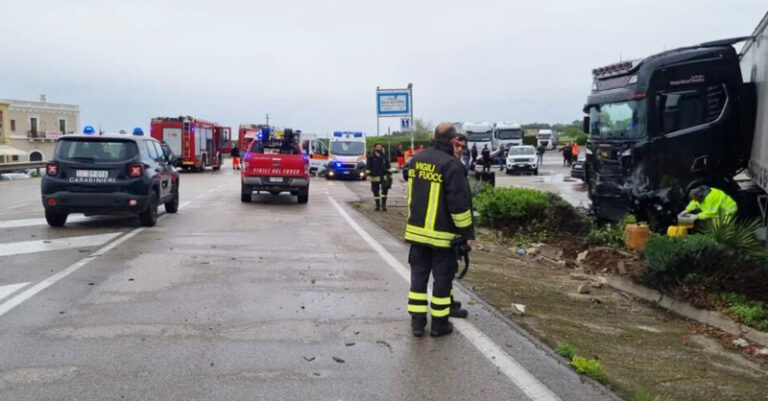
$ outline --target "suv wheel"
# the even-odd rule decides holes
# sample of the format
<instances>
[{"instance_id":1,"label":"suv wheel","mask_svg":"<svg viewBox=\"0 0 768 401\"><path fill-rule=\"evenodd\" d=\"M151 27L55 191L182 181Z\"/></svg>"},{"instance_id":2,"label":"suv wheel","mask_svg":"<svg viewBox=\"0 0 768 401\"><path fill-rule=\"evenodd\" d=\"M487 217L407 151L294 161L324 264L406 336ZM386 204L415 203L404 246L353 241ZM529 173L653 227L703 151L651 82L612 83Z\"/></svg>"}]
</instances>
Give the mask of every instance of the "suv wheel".
<instances>
[{"instance_id":1,"label":"suv wheel","mask_svg":"<svg viewBox=\"0 0 768 401\"><path fill-rule=\"evenodd\" d=\"M48 224L53 227L61 227L65 225L68 215L65 213L57 213L49 211L45 211L45 217Z\"/></svg>"},{"instance_id":2,"label":"suv wheel","mask_svg":"<svg viewBox=\"0 0 768 401\"><path fill-rule=\"evenodd\" d=\"M178 211L179 203L179 197L178 186L175 186L173 193L174 195L172 200L171 201L164 204L165 209L167 213L175 213Z\"/></svg>"},{"instance_id":3,"label":"suv wheel","mask_svg":"<svg viewBox=\"0 0 768 401\"><path fill-rule=\"evenodd\" d=\"M252 192L250 187L247 187L243 184L241 184L241 202L248 203L250 203L252 198Z\"/></svg>"},{"instance_id":4,"label":"suv wheel","mask_svg":"<svg viewBox=\"0 0 768 401\"><path fill-rule=\"evenodd\" d=\"M149 204L146 210L139 214L140 221L143 226L148 226L150 227L155 225L157 221L158 213L157 211L159 202L157 194L155 191L151 191L150 195Z\"/></svg>"},{"instance_id":5,"label":"suv wheel","mask_svg":"<svg viewBox=\"0 0 768 401\"><path fill-rule=\"evenodd\" d=\"M297 198L298 198L298 203L300 204L304 204L308 203L309 195L309 191L308 187L303 189L299 190Z\"/></svg>"}]
</instances>

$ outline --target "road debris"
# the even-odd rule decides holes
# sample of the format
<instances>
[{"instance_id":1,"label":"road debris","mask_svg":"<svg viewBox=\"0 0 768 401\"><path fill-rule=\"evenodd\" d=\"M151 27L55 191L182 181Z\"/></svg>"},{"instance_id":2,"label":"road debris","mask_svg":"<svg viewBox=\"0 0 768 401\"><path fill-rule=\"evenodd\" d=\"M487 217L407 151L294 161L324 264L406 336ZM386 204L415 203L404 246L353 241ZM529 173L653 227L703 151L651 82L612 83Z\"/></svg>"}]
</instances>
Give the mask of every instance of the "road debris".
<instances>
[{"instance_id":1,"label":"road debris","mask_svg":"<svg viewBox=\"0 0 768 401\"><path fill-rule=\"evenodd\" d=\"M345 363L345 360L341 358L334 356L332 358L335 362L340 363Z\"/></svg>"},{"instance_id":2,"label":"road debris","mask_svg":"<svg viewBox=\"0 0 768 401\"><path fill-rule=\"evenodd\" d=\"M308 357L304 356L303 359L304 359L308 362L311 362L315 360L317 358L313 357Z\"/></svg>"},{"instance_id":3,"label":"road debris","mask_svg":"<svg viewBox=\"0 0 768 401\"><path fill-rule=\"evenodd\" d=\"M578 293L581 294L588 294L591 292L590 285L586 283L582 284L578 287Z\"/></svg>"}]
</instances>

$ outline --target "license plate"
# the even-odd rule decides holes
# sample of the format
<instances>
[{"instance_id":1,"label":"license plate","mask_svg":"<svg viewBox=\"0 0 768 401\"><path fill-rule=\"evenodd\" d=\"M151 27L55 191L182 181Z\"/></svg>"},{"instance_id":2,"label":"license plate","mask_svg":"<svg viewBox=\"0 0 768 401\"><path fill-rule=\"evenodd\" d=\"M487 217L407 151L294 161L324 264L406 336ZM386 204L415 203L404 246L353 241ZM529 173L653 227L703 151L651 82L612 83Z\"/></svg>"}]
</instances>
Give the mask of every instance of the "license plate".
<instances>
[{"instance_id":1,"label":"license plate","mask_svg":"<svg viewBox=\"0 0 768 401\"><path fill-rule=\"evenodd\" d=\"M108 178L109 174L108 171L104 170L77 170L76 173L76 177L79 178Z\"/></svg>"},{"instance_id":2,"label":"license plate","mask_svg":"<svg viewBox=\"0 0 768 401\"><path fill-rule=\"evenodd\" d=\"M281 183L283 182L283 178L281 177L270 177L269 180L271 182Z\"/></svg>"},{"instance_id":3,"label":"license plate","mask_svg":"<svg viewBox=\"0 0 768 401\"><path fill-rule=\"evenodd\" d=\"M348 171L344 171L343 174L347 174L347 175L351 173Z\"/></svg>"}]
</instances>

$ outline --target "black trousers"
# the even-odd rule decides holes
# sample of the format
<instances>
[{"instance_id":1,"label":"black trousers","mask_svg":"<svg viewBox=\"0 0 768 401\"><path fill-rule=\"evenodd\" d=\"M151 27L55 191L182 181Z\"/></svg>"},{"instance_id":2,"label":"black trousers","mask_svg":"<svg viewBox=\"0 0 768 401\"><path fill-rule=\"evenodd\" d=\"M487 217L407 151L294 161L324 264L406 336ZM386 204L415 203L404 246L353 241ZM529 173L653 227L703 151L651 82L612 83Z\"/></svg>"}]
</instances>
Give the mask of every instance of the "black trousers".
<instances>
[{"instance_id":1,"label":"black trousers","mask_svg":"<svg viewBox=\"0 0 768 401\"><path fill-rule=\"evenodd\" d=\"M434 248L412 244L409 255L409 263L411 267L411 283L408 301L408 311L413 316L426 316L429 306L431 306L431 314L433 319L448 319L452 300L452 282L458 266L455 252L451 249ZM431 302L428 302L427 288L430 274L434 277Z\"/></svg>"},{"instance_id":2,"label":"black trousers","mask_svg":"<svg viewBox=\"0 0 768 401\"><path fill-rule=\"evenodd\" d=\"M388 187L384 185L383 181L386 177L380 177L380 181L371 181L371 189L374 195L374 199L378 202L378 201L386 198L388 193Z\"/></svg>"}]
</instances>

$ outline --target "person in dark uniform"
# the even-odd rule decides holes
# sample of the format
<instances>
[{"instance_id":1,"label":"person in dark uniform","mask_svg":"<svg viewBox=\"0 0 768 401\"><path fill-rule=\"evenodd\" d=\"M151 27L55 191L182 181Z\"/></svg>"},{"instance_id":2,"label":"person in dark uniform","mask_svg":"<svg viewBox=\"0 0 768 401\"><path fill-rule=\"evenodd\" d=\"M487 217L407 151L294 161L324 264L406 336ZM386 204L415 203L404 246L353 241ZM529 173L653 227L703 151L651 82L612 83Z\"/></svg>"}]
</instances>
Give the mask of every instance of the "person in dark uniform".
<instances>
[{"instance_id":1,"label":"person in dark uniform","mask_svg":"<svg viewBox=\"0 0 768 401\"><path fill-rule=\"evenodd\" d=\"M371 187L375 202L375 210L387 211L387 196L391 180L392 171L389 159L387 155L384 151L381 143L375 143L373 151L367 157L366 174L370 177Z\"/></svg>"},{"instance_id":2,"label":"person in dark uniform","mask_svg":"<svg viewBox=\"0 0 768 401\"><path fill-rule=\"evenodd\" d=\"M477 164L478 154L478 150L476 144L473 144L471 148L471 169L474 170L474 166Z\"/></svg>"},{"instance_id":3,"label":"person in dark uniform","mask_svg":"<svg viewBox=\"0 0 768 401\"><path fill-rule=\"evenodd\" d=\"M490 172L491 166L491 152L487 145L484 145L484 147L481 152L482 160L483 167L482 172Z\"/></svg>"},{"instance_id":4,"label":"person in dark uniform","mask_svg":"<svg viewBox=\"0 0 768 401\"><path fill-rule=\"evenodd\" d=\"M411 327L414 337L424 336L428 311L432 316L431 336L438 337L452 333L453 327L449 321L451 305L452 281L458 268L457 259L453 247L459 240L470 246L475 237L471 208L471 197L464 169L460 161L455 157L452 141L458 134L451 123L442 123L436 128L434 139L428 148L414 156L408 164L408 196L409 214L404 239L410 243L409 263L411 267L411 282L407 309L411 316ZM431 301L428 297L427 290L430 274L434 277Z\"/></svg>"}]
</instances>

